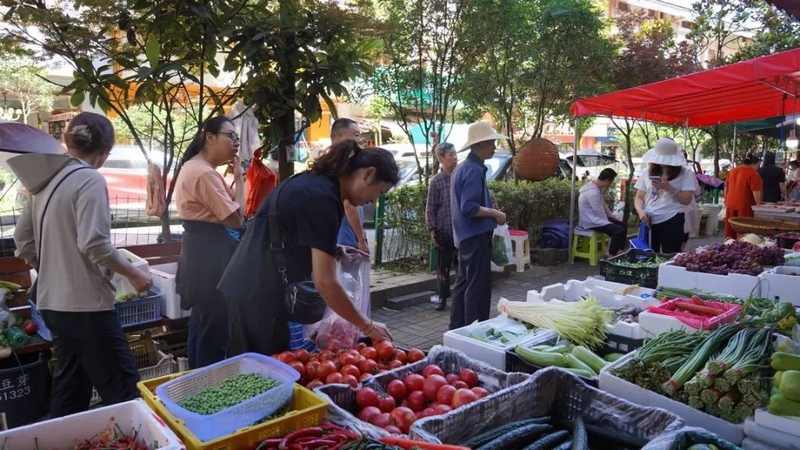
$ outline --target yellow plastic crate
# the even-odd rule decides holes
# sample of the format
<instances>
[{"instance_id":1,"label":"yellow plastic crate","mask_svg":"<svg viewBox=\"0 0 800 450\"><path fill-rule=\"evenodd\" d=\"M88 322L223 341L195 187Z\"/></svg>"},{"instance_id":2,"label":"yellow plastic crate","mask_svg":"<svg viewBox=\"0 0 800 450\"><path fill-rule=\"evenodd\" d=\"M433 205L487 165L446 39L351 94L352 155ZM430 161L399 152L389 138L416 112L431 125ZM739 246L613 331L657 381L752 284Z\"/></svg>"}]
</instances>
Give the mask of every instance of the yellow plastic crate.
<instances>
[{"instance_id":1,"label":"yellow plastic crate","mask_svg":"<svg viewBox=\"0 0 800 450\"><path fill-rule=\"evenodd\" d=\"M321 425L326 415L329 403L325 400L299 384L295 384L289 412L279 418L255 425L243 428L231 434L206 442L201 441L185 427L183 421L174 417L157 397L155 393L156 387L186 373L185 372L139 382L138 387L143 399L183 441L188 450L230 450L249 449L267 438L283 436L294 430Z\"/></svg>"}]
</instances>

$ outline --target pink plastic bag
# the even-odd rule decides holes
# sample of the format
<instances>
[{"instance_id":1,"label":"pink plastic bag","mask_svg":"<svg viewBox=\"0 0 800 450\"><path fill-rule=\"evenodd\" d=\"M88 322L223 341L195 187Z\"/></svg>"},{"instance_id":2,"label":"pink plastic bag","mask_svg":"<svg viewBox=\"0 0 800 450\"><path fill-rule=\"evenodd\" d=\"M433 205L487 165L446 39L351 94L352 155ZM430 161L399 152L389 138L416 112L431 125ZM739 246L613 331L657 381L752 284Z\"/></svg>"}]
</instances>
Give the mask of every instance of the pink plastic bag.
<instances>
[{"instance_id":1,"label":"pink plastic bag","mask_svg":"<svg viewBox=\"0 0 800 450\"><path fill-rule=\"evenodd\" d=\"M715 309L722 311L719 315L713 316L703 316L699 314L686 312L678 309L677 303L693 303L692 299L682 298L677 298L654 306L649 306L647 310L653 313L671 316L694 329L713 330L721 324L733 323L739 315L742 309L741 305L720 302L704 301L704 304Z\"/></svg>"},{"instance_id":2,"label":"pink plastic bag","mask_svg":"<svg viewBox=\"0 0 800 450\"><path fill-rule=\"evenodd\" d=\"M368 317L370 316L370 278L371 264L369 258L356 256L351 258L341 258L337 264L337 278L356 307L360 312ZM316 343L319 349L336 351L342 349L354 348L361 334L357 327L339 316L333 310L328 307L316 331Z\"/></svg>"}]
</instances>

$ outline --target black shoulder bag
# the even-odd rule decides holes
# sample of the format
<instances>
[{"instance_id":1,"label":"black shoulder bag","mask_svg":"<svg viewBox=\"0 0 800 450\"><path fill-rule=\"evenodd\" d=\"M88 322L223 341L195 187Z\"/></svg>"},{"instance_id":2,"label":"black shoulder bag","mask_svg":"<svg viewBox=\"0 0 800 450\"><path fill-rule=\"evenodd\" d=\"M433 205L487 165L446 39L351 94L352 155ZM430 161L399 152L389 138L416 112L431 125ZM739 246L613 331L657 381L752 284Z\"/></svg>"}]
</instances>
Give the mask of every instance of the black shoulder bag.
<instances>
[{"instance_id":1,"label":"black shoulder bag","mask_svg":"<svg viewBox=\"0 0 800 450\"><path fill-rule=\"evenodd\" d=\"M285 288L284 299L284 305L289 315L289 321L301 324L312 324L322 320L327 305L316 288L312 280L305 280L289 283L287 273L287 263L285 251L285 247L280 229L277 212L277 201L283 187L291 178L278 186L270 200L269 211L269 246L273 260L279 271Z\"/></svg>"},{"instance_id":2,"label":"black shoulder bag","mask_svg":"<svg viewBox=\"0 0 800 450\"><path fill-rule=\"evenodd\" d=\"M41 258L43 243L43 234L44 218L49 205L55 192L58 188L69 176L78 171L84 169L89 169L90 167L86 166L82 166L71 171L62 177L55 186L46 200L39 223L39 233L37 249L37 276L36 280L31 287L29 293L29 298L35 305L37 302L36 296L37 292L38 281L41 275L41 269L42 263ZM34 205L31 202L31 207ZM34 237L35 235L35 229L34 231Z\"/></svg>"}]
</instances>

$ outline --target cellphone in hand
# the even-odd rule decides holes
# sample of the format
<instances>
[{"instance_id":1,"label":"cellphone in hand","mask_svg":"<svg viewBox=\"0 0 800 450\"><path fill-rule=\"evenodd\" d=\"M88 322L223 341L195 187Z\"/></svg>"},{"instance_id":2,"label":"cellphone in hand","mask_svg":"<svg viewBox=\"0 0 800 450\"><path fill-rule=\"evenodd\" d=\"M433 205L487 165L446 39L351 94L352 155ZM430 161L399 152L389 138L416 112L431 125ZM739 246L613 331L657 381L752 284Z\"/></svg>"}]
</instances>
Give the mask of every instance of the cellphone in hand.
<instances>
[{"instance_id":1,"label":"cellphone in hand","mask_svg":"<svg viewBox=\"0 0 800 450\"><path fill-rule=\"evenodd\" d=\"M661 176L649 176L649 179L652 181L659 181L661 180Z\"/></svg>"}]
</instances>

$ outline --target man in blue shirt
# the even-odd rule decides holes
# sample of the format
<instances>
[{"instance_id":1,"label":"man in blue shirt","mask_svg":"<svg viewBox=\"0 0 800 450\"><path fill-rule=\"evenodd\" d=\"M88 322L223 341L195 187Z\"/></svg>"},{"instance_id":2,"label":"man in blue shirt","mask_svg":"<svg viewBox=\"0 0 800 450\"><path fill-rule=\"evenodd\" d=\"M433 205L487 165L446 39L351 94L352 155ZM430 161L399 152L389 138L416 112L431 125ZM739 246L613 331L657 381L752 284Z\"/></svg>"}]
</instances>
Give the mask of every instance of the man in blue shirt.
<instances>
[{"instance_id":1,"label":"man in blue shirt","mask_svg":"<svg viewBox=\"0 0 800 450\"><path fill-rule=\"evenodd\" d=\"M370 253L363 228L364 216L364 211L362 206L355 207L345 200L344 204L345 218L343 218L339 231L338 240L339 245L356 248L366 253ZM360 128L354 120L347 118L338 118L333 123L331 129L331 146L345 140L354 140L361 144L361 133Z\"/></svg>"},{"instance_id":2,"label":"man in blue shirt","mask_svg":"<svg viewBox=\"0 0 800 450\"><path fill-rule=\"evenodd\" d=\"M506 216L503 212L493 208L487 186L485 161L493 157L495 150L495 140L508 138L498 133L486 122L478 122L471 125L468 131L468 139L462 150L469 148L470 152L466 160L457 167L452 177L450 198L454 243L458 251L458 271L456 283L453 290L453 303L449 326L450 330L460 328L477 320L482 321L489 318L491 302L491 237L494 229L499 225L505 224Z\"/></svg>"}]
</instances>

